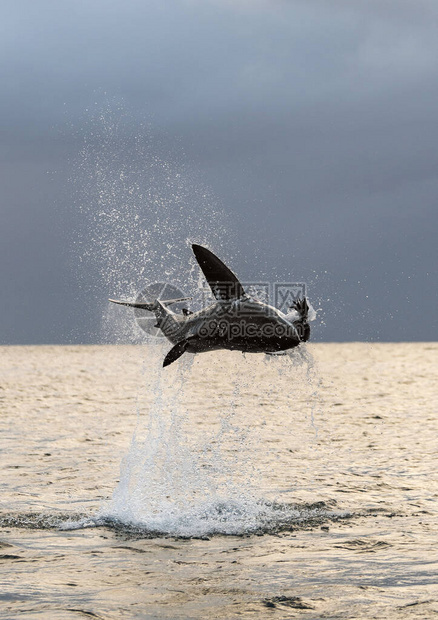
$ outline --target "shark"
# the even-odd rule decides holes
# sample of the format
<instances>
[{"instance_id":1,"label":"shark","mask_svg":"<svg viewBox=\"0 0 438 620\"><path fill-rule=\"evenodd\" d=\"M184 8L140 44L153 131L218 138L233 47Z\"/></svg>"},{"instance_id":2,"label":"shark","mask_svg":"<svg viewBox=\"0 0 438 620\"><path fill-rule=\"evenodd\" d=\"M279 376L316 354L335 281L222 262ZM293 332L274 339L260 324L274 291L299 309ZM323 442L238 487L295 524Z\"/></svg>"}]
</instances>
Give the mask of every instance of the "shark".
<instances>
[{"instance_id":1,"label":"shark","mask_svg":"<svg viewBox=\"0 0 438 620\"><path fill-rule=\"evenodd\" d=\"M294 301L287 315L275 307L263 302L248 294L234 273L209 248L196 244L192 244L193 253L209 285L214 298L214 302L198 311L193 312L183 307L181 312L172 312L170 305L192 299L190 297L166 300L139 301L135 302L110 299L112 303L153 312L156 318L156 325L173 346L164 358L163 367L169 366L185 353L198 353L223 349L240 351L244 353L264 353L272 355L282 354L308 340L310 336L309 321L313 320L315 313L305 296Z\"/></svg>"}]
</instances>

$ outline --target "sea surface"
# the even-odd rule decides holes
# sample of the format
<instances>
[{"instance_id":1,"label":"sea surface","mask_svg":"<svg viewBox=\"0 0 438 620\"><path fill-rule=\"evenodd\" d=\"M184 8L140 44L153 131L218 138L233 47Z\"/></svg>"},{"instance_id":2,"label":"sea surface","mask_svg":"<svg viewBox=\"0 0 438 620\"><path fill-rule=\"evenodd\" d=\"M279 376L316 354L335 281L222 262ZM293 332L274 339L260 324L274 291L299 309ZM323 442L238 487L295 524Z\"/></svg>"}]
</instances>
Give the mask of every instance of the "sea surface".
<instances>
[{"instance_id":1,"label":"sea surface","mask_svg":"<svg viewBox=\"0 0 438 620\"><path fill-rule=\"evenodd\" d=\"M438 423L436 381L438 343L383 344L307 344L285 356L243 355L234 351L185 356L164 371L160 366L168 345L164 342L134 346L0 346L0 619L31 619L274 618L366 618L389 619L438 618Z\"/></svg>"}]
</instances>

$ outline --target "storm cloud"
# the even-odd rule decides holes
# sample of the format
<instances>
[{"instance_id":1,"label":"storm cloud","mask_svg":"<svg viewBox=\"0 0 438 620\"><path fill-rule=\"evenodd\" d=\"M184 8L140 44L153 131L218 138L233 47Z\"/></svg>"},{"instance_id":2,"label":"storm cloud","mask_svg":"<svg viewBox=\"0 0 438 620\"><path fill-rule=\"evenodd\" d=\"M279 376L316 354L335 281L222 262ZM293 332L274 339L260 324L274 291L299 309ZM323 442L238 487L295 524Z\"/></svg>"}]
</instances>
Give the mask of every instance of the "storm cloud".
<instances>
[{"instance_id":1,"label":"storm cloud","mask_svg":"<svg viewBox=\"0 0 438 620\"><path fill-rule=\"evenodd\" d=\"M165 248L163 233L154 255L175 262L180 247L182 266L192 260L185 240L196 219L203 219L202 240L209 243L207 225L211 224L212 248L220 251L243 280L307 281L310 296L322 310L314 335L320 340L437 340L436 244L438 179L438 40L436 36L438 4L423 0L243 1L207 0L56 2L3 2L0 39L2 96L0 101L1 209L0 246L2 306L1 339L3 343L98 342L101 318L112 281L104 278L104 260L92 261L92 243L98 251L99 238L108 241L99 223L93 235L87 235L98 206L98 172L105 170L105 189L113 210L131 203L129 218L139 217L139 227L160 223L161 214L151 219L151 197L166 204L168 220L176 209L171 251ZM134 234L130 248L120 246L113 268L122 264L123 253L140 252L141 237ZM88 186L88 212L78 207L81 182ZM139 271L127 269L120 284L128 290ZM120 181L120 170L129 170L130 182ZM107 162L95 165L103 152Z\"/></svg>"}]
</instances>

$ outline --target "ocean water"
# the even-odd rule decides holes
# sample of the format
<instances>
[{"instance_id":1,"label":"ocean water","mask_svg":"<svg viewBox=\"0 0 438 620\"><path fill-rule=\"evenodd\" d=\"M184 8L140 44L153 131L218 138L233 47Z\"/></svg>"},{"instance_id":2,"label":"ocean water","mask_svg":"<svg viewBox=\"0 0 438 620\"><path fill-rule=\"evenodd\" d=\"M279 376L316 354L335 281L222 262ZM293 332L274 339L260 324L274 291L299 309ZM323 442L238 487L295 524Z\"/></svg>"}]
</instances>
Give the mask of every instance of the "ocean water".
<instances>
[{"instance_id":1,"label":"ocean water","mask_svg":"<svg viewBox=\"0 0 438 620\"><path fill-rule=\"evenodd\" d=\"M309 344L284 357L218 352L184 357L164 371L160 367L167 344L154 345L1 347L0 395L1 460L0 465L0 617L10 619L139 618L430 618L438 616L438 451L436 379L438 345L434 343L384 344Z\"/></svg>"}]
</instances>

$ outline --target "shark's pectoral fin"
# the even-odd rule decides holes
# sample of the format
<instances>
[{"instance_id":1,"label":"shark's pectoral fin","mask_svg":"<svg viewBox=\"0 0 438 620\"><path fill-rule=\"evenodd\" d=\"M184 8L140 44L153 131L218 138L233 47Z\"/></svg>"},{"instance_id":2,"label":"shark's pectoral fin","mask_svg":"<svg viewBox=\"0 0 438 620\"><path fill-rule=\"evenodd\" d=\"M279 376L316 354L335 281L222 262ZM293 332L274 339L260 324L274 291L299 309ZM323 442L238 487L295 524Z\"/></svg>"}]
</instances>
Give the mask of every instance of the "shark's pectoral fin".
<instances>
[{"instance_id":1,"label":"shark's pectoral fin","mask_svg":"<svg viewBox=\"0 0 438 620\"><path fill-rule=\"evenodd\" d=\"M169 365L175 361L180 357L181 357L186 350L189 343L189 339L185 339L176 344L167 354L163 362L163 368Z\"/></svg>"}]
</instances>

